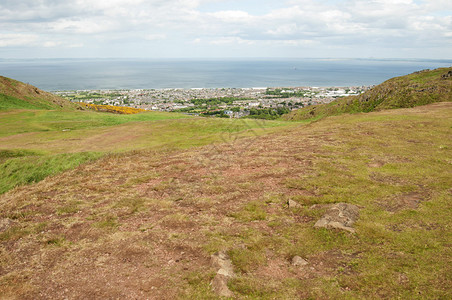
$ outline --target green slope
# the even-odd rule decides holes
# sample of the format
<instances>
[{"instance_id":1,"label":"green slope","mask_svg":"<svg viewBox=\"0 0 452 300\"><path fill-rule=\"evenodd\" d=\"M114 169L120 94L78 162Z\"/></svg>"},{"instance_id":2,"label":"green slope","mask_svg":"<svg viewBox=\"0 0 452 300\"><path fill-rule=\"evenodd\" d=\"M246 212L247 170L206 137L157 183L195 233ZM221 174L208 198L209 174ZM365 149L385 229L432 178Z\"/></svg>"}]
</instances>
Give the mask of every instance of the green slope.
<instances>
[{"instance_id":1,"label":"green slope","mask_svg":"<svg viewBox=\"0 0 452 300\"><path fill-rule=\"evenodd\" d=\"M316 105L297 110L282 117L286 120L302 120L314 118L319 118L346 113L352 113L378 111L383 109L406 108L437 102L452 101L452 67L417 72L408 75L390 79L359 96L355 96L338 99L328 104Z\"/></svg>"},{"instance_id":2,"label":"green slope","mask_svg":"<svg viewBox=\"0 0 452 300\"><path fill-rule=\"evenodd\" d=\"M6 77L0 76L0 110L15 109L66 109L72 110L77 108L78 106L62 98L39 89L31 85L20 82Z\"/></svg>"}]
</instances>

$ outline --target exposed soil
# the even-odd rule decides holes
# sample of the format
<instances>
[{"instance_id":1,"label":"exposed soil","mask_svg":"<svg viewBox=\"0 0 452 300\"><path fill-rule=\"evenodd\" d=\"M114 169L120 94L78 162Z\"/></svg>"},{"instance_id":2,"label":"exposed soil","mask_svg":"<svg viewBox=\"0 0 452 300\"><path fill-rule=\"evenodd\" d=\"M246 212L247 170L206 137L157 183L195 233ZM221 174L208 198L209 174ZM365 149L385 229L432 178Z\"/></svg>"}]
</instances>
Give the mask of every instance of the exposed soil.
<instances>
[{"instance_id":1,"label":"exposed soil","mask_svg":"<svg viewBox=\"0 0 452 300\"><path fill-rule=\"evenodd\" d=\"M393 212L397 212L402 210L411 209L417 209L420 203L424 201L428 200L428 195L424 193L414 192L404 194L391 197L393 198L384 200L380 200L378 203L388 211Z\"/></svg>"}]
</instances>

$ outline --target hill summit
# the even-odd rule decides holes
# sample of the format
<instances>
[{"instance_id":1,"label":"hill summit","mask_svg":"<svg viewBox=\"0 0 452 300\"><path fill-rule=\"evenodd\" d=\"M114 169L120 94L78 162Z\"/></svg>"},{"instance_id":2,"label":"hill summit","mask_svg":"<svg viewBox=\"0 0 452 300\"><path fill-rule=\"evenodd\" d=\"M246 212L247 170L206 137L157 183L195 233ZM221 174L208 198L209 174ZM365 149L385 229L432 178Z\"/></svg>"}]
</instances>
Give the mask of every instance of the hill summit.
<instances>
[{"instance_id":1,"label":"hill summit","mask_svg":"<svg viewBox=\"0 0 452 300\"><path fill-rule=\"evenodd\" d=\"M425 70L416 72L405 76L397 77L388 80L366 92L358 96L352 96L338 99L328 104L324 104L306 107L292 112L284 116L283 119L288 120L301 120L315 118L319 118L346 113L352 113L378 111L383 109L406 108L437 102L452 101L452 67L449 68L441 68L433 70Z\"/></svg>"},{"instance_id":2,"label":"hill summit","mask_svg":"<svg viewBox=\"0 0 452 300\"><path fill-rule=\"evenodd\" d=\"M1 76L0 77L0 109L13 109L20 108L27 109L75 109L76 105L62 98L33 86L16 80Z\"/></svg>"}]
</instances>

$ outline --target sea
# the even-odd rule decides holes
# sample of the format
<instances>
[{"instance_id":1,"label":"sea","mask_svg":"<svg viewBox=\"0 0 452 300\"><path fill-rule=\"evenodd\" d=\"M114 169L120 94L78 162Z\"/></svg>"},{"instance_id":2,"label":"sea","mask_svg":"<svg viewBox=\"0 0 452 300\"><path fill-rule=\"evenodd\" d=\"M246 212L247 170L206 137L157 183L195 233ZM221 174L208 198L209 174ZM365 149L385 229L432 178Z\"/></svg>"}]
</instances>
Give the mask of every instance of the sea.
<instances>
[{"instance_id":1,"label":"sea","mask_svg":"<svg viewBox=\"0 0 452 300\"><path fill-rule=\"evenodd\" d=\"M377 85L388 79L421 70L452 66L452 59L330 59L276 59L271 59L0 59L0 75L8 77L31 84L47 91L118 89L221 88L291 87L325 87L366 86Z\"/></svg>"}]
</instances>

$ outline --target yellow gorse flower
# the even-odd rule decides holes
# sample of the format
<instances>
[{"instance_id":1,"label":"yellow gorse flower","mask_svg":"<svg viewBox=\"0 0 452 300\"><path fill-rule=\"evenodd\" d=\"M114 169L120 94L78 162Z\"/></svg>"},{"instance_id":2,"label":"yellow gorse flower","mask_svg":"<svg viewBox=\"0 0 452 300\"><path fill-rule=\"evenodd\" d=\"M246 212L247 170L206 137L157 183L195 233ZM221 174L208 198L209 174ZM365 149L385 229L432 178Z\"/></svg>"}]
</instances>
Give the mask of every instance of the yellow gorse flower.
<instances>
[{"instance_id":1,"label":"yellow gorse flower","mask_svg":"<svg viewBox=\"0 0 452 300\"><path fill-rule=\"evenodd\" d=\"M86 108L101 112L105 112L121 114L134 114L142 112L146 111L143 109L129 107L125 107L108 105L100 105L87 103L79 102L78 104Z\"/></svg>"}]
</instances>

